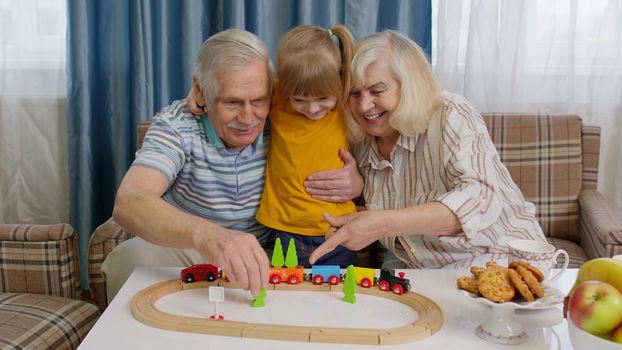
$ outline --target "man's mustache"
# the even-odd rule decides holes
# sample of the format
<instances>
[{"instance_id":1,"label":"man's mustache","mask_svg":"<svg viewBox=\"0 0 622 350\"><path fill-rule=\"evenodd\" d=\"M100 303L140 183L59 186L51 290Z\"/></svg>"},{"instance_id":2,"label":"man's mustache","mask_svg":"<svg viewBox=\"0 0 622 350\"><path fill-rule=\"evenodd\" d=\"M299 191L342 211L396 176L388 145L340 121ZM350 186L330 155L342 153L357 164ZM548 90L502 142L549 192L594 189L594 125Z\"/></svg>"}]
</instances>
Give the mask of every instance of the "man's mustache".
<instances>
[{"instance_id":1,"label":"man's mustache","mask_svg":"<svg viewBox=\"0 0 622 350\"><path fill-rule=\"evenodd\" d=\"M257 120L250 124L248 124L240 123L236 121L233 121L227 124L227 127L236 129L242 131L247 131L256 128L261 122Z\"/></svg>"}]
</instances>

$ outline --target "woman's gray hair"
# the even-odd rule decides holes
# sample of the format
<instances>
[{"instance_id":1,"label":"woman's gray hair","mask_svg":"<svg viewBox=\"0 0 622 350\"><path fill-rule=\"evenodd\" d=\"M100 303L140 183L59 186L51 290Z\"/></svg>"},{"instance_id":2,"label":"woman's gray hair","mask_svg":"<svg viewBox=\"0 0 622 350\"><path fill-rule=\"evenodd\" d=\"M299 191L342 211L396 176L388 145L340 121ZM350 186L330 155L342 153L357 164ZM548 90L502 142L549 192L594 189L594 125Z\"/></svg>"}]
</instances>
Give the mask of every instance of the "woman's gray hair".
<instances>
[{"instance_id":1,"label":"woman's gray hair","mask_svg":"<svg viewBox=\"0 0 622 350\"><path fill-rule=\"evenodd\" d=\"M212 104L218 96L220 80L221 75L229 68L234 67L244 67L253 61L258 58L262 59L266 61L269 77L270 88L269 93L272 94L272 85L274 73L274 69L266 46L261 39L254 34L240 29L233 28L219 32L206 40L202 45L196 61L195 74L198 80L205 99L206 103Z\"/></svg>"},{"instance_id":2,"label":"woman's gray hair","mask_svg":"<svg viewBox=\"0 0 622 350\"><path fill-rule=\"evenodd\" d=\"M400 84L400 99L398 105L391 115L389 121L391 126L402 134L409 136L414 136L426 130L430 120L442 104L442 89L435 77L428 61L423 51L416 43L406 36L396 31L386 30L371 35L361 40L356 46L351 67L352 75L352 86L360 88L364 82L365 72L369 65L378 60L385 59L389 64L393 72L393 76ZM348 108L346 114L346 121L352 142L359 142L365 138L366 132L358 123Z\"/></svg>"}]
</instances>

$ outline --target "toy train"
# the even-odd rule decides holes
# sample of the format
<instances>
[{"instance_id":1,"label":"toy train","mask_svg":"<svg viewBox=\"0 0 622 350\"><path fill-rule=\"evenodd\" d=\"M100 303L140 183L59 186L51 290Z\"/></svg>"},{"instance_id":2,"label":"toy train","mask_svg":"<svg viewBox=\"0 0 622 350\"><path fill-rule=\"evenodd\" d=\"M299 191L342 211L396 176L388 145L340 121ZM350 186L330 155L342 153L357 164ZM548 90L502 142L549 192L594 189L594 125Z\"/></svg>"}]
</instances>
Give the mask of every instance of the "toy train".
<instances>
[{"instance_id":1,"label":"toy train","mask_svg":"<svg viewBox=\"0 0 622 350\"><path fill-rule=\"evenodd\" d=\"M304 280L304 269L301 265L293 268L281 267L280 268L274 267L269 267L269 282L273 284L278 284L282 282L286 282L289 284L298 284Z\"/></svg>"},{"instance_id":2,"label":"toy train","mask_svg":"<svg viewBox=\"0 0 622 350\"><path fill-rule=\"evenodd\" d=\"M312 265L312 269L311 274L307 276L307 279L311 280L312 283L316 285L320 285L326 282L330 285L338 285L343 278L340 272L340 265Z\"/></svg>"},{"instance_id":3,"label":"toy train","mask_svg":"<svg viewBox=\"0 0 622 350\"><path fill-rule=\"evenodd\" d=\"M390 272L386 270L381 270L381 273L378 284L380 290L385 291L391 290L394 294L401 295L405 292L410 291L410 284L409 279L404 278L405 273L400 271L396 277Z\"/></svg>"},{"instance_id":4,"label":"toy train","mask_svg":"<svg viewBox=\"0 0 622 350\"><path fill-rule=\"evenodd\" d=\"M305 275L303 266L298 266L294 268L288 268L284 267L280 268L270 267L269 276L269 282L273 284L278 284L282 282L290 284L298 284L305 280L317 285L327 283L330 285L337 285L344 280L344 276L340 272L340 267L337 265L313 265L311 268L311 274ZM391 291L395 294L400 295L410 290L410 283L409 279L404 278L404 273L400 272L397 277L388 270L381 270L379 279L375 277L375 269L360 267L355 267L356 283L363 288L370 288L376 284L381 291ZM183 269L181 272L181 278L183 282L190 283L201 280L212 281L223 278L222 273L215 265L209 264L198 264Z\"/></svg>"}]
</instances>

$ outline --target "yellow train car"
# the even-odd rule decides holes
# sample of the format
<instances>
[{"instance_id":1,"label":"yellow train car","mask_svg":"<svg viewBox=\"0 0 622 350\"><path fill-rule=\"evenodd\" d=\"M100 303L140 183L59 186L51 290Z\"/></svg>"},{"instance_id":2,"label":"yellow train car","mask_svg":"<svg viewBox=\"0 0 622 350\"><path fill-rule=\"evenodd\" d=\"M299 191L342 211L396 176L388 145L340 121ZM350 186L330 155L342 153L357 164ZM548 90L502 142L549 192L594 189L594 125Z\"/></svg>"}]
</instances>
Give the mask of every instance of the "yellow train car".
<instances>
[{"instance_id":1,"label":"yellow train car","mask_svg":"<svg viewBox=\"0 0 622 350\"><path fill-rule=\"evenodd\" d=\"M369 288L373 286L375 281L375 274L376 270L372 268L354 267L356 279L356 283L360 285L361 287L365 288Z\"/></svg>"}]
</instances>

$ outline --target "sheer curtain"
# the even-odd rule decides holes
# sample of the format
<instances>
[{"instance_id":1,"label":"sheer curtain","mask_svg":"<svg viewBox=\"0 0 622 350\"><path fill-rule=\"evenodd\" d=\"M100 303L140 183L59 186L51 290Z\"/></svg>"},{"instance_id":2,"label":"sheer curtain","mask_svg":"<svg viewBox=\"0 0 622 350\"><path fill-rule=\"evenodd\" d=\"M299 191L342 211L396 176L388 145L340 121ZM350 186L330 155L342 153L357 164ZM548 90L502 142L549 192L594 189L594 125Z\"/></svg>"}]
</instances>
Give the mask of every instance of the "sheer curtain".
<instances>
[{"instance_id":1,"label":"sheer curtain","mask_svg":"<svg viewBox=\"0 0 622 350\"><path fill-rule=\"evenodd\" d=\"M65 43L66 5L64 0L0 0L0 223L35 223L40 224L62 222L69 222L66 109Z\"/></svg>"},{"instance_id":2,"label":"sheer curtain","mask_svg":"<svg viewBox=\"0 0 622 350\"><path fill-rule=\"evenodd\" d=\"M598 188L618 212L622 212L622 138L622 24L622 0L527 0L523 1L505 0L433 0L433 65L437 75L446 89L464 95L482 112L576 113L586 122L596 124L602 127Z\"/></svg>"}]
</instances>

